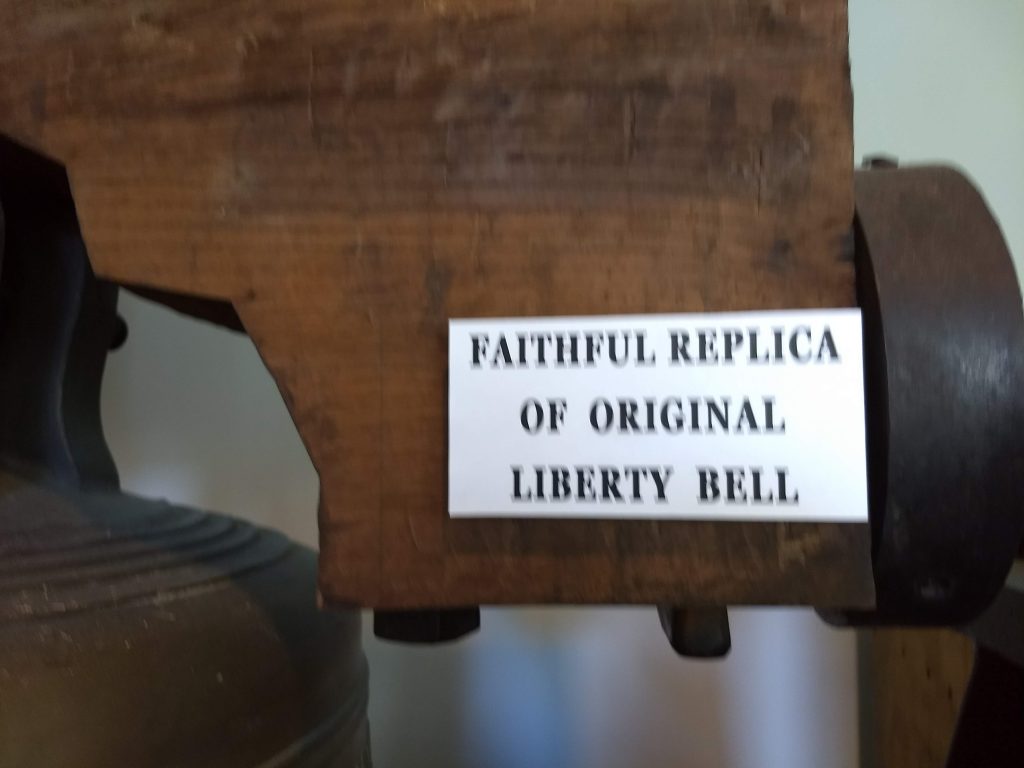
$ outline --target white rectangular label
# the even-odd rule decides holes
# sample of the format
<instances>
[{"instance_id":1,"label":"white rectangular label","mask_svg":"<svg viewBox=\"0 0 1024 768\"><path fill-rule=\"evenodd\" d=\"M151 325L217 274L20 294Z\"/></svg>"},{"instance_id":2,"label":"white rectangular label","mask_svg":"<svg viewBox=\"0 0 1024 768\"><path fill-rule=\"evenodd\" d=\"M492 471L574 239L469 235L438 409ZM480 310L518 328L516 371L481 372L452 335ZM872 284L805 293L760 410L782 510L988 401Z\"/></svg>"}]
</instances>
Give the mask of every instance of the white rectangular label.
<instances>
[{"instance_id":1,"label":"white rectangular label","mask_svg":"<svg viewBox=\"0 0 1024 768\"><path fill-rule=\"evenodd\" d=\"M857 522L867 521L865 434L861 316L857 309L710 314L451 320L449 326L449 511L452 517L496 517L824 521Z\"/></svg>"}]
</instances>

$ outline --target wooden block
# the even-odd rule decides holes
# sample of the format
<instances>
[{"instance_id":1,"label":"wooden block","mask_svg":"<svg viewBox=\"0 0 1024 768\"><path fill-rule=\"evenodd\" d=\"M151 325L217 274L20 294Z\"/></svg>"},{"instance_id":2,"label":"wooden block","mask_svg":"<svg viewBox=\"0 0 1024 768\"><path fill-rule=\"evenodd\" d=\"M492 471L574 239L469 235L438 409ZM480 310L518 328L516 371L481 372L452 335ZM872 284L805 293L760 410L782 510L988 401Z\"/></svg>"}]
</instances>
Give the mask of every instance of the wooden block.
<instances>
[{"instance_id":1,"label":"wooden block","mask_svg":"<svg viewBox=\"0 0 1024 768\"><path fill-rule=\"evenodd\" d=\"M970 639L953 631L932 629L890 629L862 632L858 639L859 644L861 724L861 759L865 768L941 768L945 765L974 662L974 648Z\"/></svg>"},{"instance_id":2,"label":"wooden block","mask_svg":"<svg viewBox=\"0 0 1024 768\"><path fill-rule=\"evenodd\" d=\"M851 109L845 0L354 0L107 2L5 0L0 6L0 129L66 163L92 261L98 274L118 282L232 301L283 394L321 479L321 587L327 602L389 607L538 602L800 603L868 606L873 600L867 526L624 522L450 521L446 514L446 335L448 317L669 312L848 306L853 304Z\"/></svg>"}]
</instances>

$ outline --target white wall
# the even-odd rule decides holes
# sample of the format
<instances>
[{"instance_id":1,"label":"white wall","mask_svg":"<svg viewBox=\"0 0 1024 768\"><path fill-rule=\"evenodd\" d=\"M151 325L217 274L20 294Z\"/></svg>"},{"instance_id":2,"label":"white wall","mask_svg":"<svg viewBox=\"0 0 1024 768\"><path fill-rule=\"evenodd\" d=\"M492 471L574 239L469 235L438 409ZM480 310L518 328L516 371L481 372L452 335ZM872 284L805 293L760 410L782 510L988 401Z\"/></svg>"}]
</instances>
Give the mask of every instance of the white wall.
<instances>
[{"instance_id":1,"label":"white wall","mask_svg":"<svg viewBox=\"0 0 1024 768\"><path fill-rule=\"evenodd\" d=\"M617 768L621 766L713 768L846 768L857 764L854 645L852 635L828 629L807 610L733 610L734 653L723 663L684 661L672 655L652 609L485 610L482 631L467 641L443 648L421 649L381 644L367 634L372 680L371 714L376 762L385 768L423 765ZM304 543L315 545L316 477L273 384L248 340L196 323L126 296L121 305L132 332L127 346L111 358L104 396L104 414L109 437L127 489L227 512L282 529ZM1002 220L1014 252L1024 256L1024 2L1017 0L851 0L857 155L883 150L911 159L956 161L974 175Z\"/></svg>"},{"instance_id":2,"label":"white wall","mask_svg":"<svg viewBox=\"0 0 1024 768\"><path fill-rule=\"evenodd\" d=\"M1024 1L1014 0L851 0L851 38L855 107L855 136L857 157L884 149L906 162L944 161L960 166L975 180L1000 220L1019 269L1024 257Z\"/></svg>"}]
</instances>

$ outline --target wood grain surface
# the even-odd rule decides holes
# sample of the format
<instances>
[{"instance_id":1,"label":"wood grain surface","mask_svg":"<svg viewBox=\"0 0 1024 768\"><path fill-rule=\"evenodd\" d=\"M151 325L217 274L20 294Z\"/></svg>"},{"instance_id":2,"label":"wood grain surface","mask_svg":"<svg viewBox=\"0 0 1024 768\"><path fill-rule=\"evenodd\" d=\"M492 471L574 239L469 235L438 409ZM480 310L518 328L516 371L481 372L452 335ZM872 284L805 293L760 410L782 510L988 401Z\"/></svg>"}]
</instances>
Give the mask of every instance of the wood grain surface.
<instances>
[{"instance_id":1,"label":"wood grain surface","mask_svg":"<svg viewBox=\"0 0 1024 768\"><path fill-rule=\"evenodd\" d=\"M858 639L861 671L861 757L864 768L941 768L945 766L974 663L974 646L970 639L952 630L924 629L888 629L862 632Z\"/></svg>"},{"instance_id":2,"label":"wood grain surface","mask_svg":"<svg viewBox=\"0 0 1024 768\"><path fill-rule=\"evenodd\" d=\"M0 5L0 131L66 163L92 262L100 275L119 282L231 301L277 382L321 478L321 588L327 602L393 607L539 602L804 603L866 606L873 600L867 526L624 522L450 521L446 514L446 334L448 317L673 312L848 306L855 303L852 250L852 118L845 0L225 0L104 0L1 0Z\"/></svg>"}]
</instances>

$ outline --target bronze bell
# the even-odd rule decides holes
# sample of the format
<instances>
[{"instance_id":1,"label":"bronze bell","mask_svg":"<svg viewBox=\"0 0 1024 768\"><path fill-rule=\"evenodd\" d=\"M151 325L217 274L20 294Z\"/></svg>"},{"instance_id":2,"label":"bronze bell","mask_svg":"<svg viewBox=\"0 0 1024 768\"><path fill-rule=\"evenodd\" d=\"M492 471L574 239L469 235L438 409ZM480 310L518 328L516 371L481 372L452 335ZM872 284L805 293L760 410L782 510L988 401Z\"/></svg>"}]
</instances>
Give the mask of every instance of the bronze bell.
<instances>
[{"instance_id":1,"label":"bronze bell","mask_svg":"<svg viewBox=\"0 0 1024 768\"><path fill-rule=\"evenodd\" d=\"M359 613L320 613L315 601L315 555L278 534L226 517L123 494L98 418L100 385L107 349L119 332L115 308L118 289L93 278L80 236L66 176L60 167L6 141L0 144L0 642L0 766L130 767L356 766L369 764L366 662L361 648Z\"/></svg>"}]
</instances>

